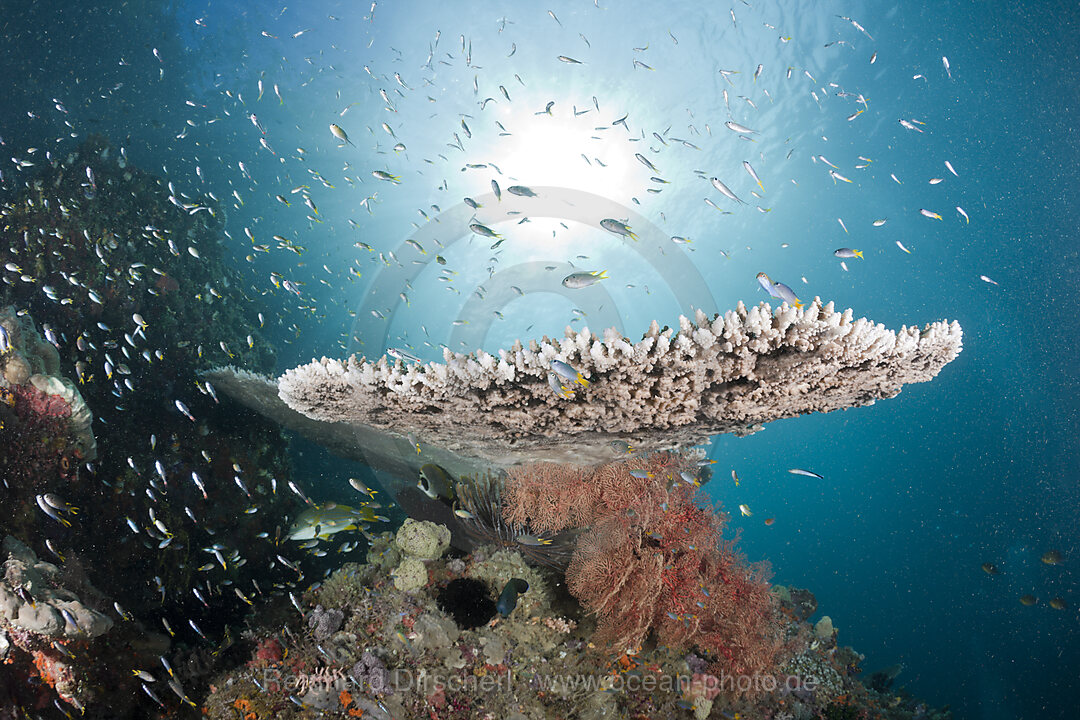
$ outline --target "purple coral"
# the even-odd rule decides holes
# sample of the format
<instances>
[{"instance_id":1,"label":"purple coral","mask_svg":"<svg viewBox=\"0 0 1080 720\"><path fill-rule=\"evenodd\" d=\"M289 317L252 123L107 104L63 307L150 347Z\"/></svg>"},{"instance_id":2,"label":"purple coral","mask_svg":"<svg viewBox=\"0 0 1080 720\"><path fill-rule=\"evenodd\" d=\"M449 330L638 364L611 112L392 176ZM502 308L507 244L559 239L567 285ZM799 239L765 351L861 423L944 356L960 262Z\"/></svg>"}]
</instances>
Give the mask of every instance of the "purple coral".
<instances>
[{"instance_id":1,"label":"purple coral","mask_svg":"<svg viewBox=\"0 0 1080 720\"><path fill-rule=\"evenodd\" d=\"M335 609L325 610L322 605L317 605L308 617L308 625L317 639L322 640L327 638L339 630L344 619L344 615L342 611Z\"/></svg>"},{"instance_id":2,"label":"purple coral","mask_svg":"<svg viewBox=\"0 0 1080 720\"><path fill-rule=\"evenodd\" d=\"M368 649L362 653L360 660L352 668L352 678L360 687L377 695L389 695L394 693L390 685L389 673L381 659Z\"/></svg>"}]
</instances>

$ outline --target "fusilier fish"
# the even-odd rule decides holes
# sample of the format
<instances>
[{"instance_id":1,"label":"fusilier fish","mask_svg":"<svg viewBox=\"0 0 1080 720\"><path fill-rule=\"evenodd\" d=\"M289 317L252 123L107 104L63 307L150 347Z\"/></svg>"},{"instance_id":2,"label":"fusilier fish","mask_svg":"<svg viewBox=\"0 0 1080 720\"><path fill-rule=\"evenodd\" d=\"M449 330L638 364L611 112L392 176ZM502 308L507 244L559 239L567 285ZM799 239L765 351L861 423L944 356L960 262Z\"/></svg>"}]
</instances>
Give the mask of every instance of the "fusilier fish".
<instances>
[{"instance_id":1,"label":"fusilier fish","mask_svg":"<svg viewBox=\"0 0 1080 720\"><path fill-rule=\"evenodd\" d=\"M394 183L396 184L400 183L401 178L386 171L380 170L375 170L370 174L377 179Z\"/></svg>"},{"instance_id":2,"label":"fusilier fish","mask_svg":"<svg viewBox=\"0 0 1080 720\"><path fill-rule=\"evenodd\" d=\"M758 176L748 161L743 161L743 167L758 185L760 189L764 192L763 184L761 182Z\"/></svg>"},{"instance_id":3,"label":"fusilier fish","mask_svg":"<svg viewBox=\"0 0 1080 720\"><path fill-rule=\"evenodd\" d=\"M486 237L496 239L500 239L503 237L483 224L477 222L469 225L470 230L476 234Z\"/></svg>"},{"instance_id":4,"label":"fusilier fish","mask_svg":"<svg viewBox=\"0 0 1080 720\"><path fill-rule=\"evenodd\" d=\"M725 127L734 132L744 134L756 134L758 132L732 121L725 122Z\"/></svg>"},{"instance_id":5,"label":"fusilier fish","mask_svg":"<svg viewBox=\"0 0 1080 720\"><path fill-rule=\"evenodd\" d=\"M710 181L714 188L718 190L720 193L738 203L745 204L741 199L736 196L734 192L729 189L725 184L716 177L711 177Z\"/></svg>"},{"instance_id":6,"label":"fusilier fish","mask_svg":"<svg viewBox=\"0 0 1080 720\"><path fill-rule=\"evenodd\" d=\"M651 162L640 153L635 153L635 158L653 172L659 174L660 172Z\"/></svg>"}]
</instances>

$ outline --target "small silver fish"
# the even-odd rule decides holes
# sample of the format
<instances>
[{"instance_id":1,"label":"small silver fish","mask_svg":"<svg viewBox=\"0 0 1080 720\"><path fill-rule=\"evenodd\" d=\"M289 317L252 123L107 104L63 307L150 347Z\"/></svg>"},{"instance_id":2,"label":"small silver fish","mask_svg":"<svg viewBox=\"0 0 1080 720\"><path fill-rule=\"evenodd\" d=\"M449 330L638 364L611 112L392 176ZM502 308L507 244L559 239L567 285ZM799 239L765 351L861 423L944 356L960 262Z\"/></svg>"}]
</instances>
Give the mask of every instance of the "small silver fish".
<instances>
[{"instance_id":1,"label":"small silver fish","mask_svg":"<svg viewBox=\"0 0 1080 720\"><path fill-rule=\"evenodd\" d=\"M660 170L657 169L653 163L646 158L640 153L635 153L635 158L653 172L659 174L660 174Z\"/></svg>"},{"instance_id":2,"label":"small silver fish","mask_svg":"<svg viewBox=\"0 0 1080 720\"><path fill-rule=\"evenodd\" d=\"M758 185L760 189L764 192L763 184L761 182L758 176L748 161L743 161L743 167Z\"/></svg>"},{"instance_id":3,"label":"small silver fish","mask_svg":"<svg viewBox=\"0 0 1080 720\"><path fill-rule=\"evenodd\" d=\"M502 239L502 236L497 233L485 225L478 222L469 225L469 229L476 234L486 237L496 239Z\"/></svg>"},{"instance_id":4,"label":"small silver fish","mask_svg":"<svg viewBox=\"0 0 1080 720\"><path fill-rule=\"evenodd\" d=\"M745 204L741 199L736 196L734 192L729 189L725 184L716 177L711 177L710 181L714 188L726 197L740 204Z\"/></svg>"},{"instance_id":5,"label":"small silver fish","mask_svg":"<svg viewBox=\"0 0 1080 720\"><path fill-rule=\"evenodd\" d=\"M742 134L757 134L757 131L751 129L732 121L725 122L725 127L734 132Z\"/></svg>"}]
</instances>

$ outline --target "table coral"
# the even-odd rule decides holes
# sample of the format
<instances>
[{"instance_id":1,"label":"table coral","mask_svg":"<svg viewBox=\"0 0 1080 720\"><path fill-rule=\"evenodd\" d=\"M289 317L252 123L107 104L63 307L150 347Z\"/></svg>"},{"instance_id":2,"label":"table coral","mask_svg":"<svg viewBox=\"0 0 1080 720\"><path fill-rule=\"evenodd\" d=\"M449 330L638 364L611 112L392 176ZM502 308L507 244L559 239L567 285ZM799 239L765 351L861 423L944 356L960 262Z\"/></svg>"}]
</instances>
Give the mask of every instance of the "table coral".
<instances>
[{"instance_id":1,"label":"table coral","mask_svg":"<svg viewBox=\"0 0 1080 720\"><path fill-rule=\"evenodd\" d=\"M633 437L639 449L699 444L706 436L723 432L748 433L765 422L806 413L860 406L897 395L904 384L929 381L961 351L962 332L958 323L935 322L922 329L904 326L897 333L816 299L806 308L737 305L736 309L710 319L699 311L693 320L681 316L677 332L654 323L637 343L610 329L596 337L587 328L578 333L568 328L564 339L518 342L494 356L481 351L466 355L444 351L444 363L405 364L354 357L344 361L324 359L286 372L278 381L279 396L290 407L315 420L415 431L424 442L493 459L507 454L582 458L613 437ZM546 380L554 360L568 363L591 382L568 400L555 396Z\"/></svg>"}]
</instances>

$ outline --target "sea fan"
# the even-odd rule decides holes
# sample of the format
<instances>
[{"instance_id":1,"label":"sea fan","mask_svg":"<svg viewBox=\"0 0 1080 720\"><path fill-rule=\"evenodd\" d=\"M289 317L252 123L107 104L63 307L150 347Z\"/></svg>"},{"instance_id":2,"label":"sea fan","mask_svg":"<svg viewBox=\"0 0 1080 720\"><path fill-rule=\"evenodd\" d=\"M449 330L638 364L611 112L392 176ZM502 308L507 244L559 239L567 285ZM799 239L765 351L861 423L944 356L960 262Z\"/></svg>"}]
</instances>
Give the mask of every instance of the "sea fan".
<instances>
[{"instance_id":1,"label":"sea fan","mask_svg":"<svg viewBox=\"0 0 1080 720\"><path fill-rule=\"evenodd\" d=\"M778 607L770 591L766 567L750 564L722 534L729 517L697 492L697 459L690 455L660 452L590 468L549 464L530 465L513 469L505 493L504 520L509 523L525 522L549 532L589 529L577 543L566 573L567 588L597 620L596 642L609 644L621 652L639 646L651 633L662 644L681 649L697 649L712 658L711 674L731 676L773 673L783 644Z\"/></svg>"}]
</instances>

